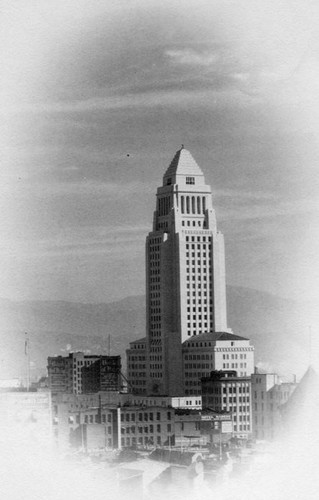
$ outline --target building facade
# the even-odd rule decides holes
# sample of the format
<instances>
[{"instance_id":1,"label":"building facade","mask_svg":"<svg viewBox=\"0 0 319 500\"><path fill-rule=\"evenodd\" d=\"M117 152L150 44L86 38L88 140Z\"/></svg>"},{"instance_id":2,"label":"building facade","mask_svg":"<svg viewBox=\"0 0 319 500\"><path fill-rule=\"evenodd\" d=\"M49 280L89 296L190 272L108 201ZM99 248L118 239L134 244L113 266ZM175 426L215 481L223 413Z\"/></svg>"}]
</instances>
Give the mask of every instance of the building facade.
<instances>
[{"instance_id":1,"label":"building facade","mask_svg":"<svg viewBox=\"0 0 319 500\"><path fill-rule=\"evenodd\" d=\"M141 446L139 447L174 445L175 421L175 414L172 408L157 406L124 406L120 408L121 441L119 446L123 447L132 447Z\"/></svg>"},{"instance_id":2,"label":"building facade","mask_svg":"<svg viewBox=\"0 0 319 500\"><path fill-rule=\"evenodd\" d=\"M146 352L146 337L141 339L137 340L130 343L130 348L126 350L127 370L127 376L129 383L129 390L135 393L146 395L147 391L147 387Z\"/></svg>"},{"instance_id":3,"label":"building facade","mask_svg":"<svg viewBox=\"0 0 319 500\"><path fill-rule=\"evenodd\" d=\"M175 155L164 175L162 186L157 189L156 204L153 220L153 227L146 240L146 378L147 382L146 393L151 394L166 394L170 396L177 396L184 393L184 384L183 361L181 344L190 337L208 332L227 331L224 243L223 236L217 229L215 213L213 208L211 188L205 182L203 173L189 152L182 147Z\"/></svg>"},{"instance_id":4,"label":"building facade","mask_svg":"<svg viewBox=\"0 0 319 500\"><path fill-rule=\"evenodd\" d=\"M250 345L249 340L234 334L226 332L215 332L194 336L184 342L182 347L185 390L186 395L201 395L201 378L209 376L212 371L227 370L235 370L238 377L246 377L254 373L254 347Z\"/></svg>"},{"instance_id":5,"label":"building facade","mask_svg":"<svg viewBox=\"0 0 319 500\"><path fill-rule=\"evenodd\" d=\"M52 407L52 424L55 440L61 449L72 446L88 449L96 448L105 449L138 447L143 448L151 446L174 445L175 423L175 410L167 404L168 400L134 400L131 395L107 392L101 392L94 394L58 394L53 398Z\"/></svg>"},{"instance_id":6,"label":"building facade","mask_svg":"<svg viewBox=\"0 0 319 500\"><path fill-rule=\"evenodd\" d=\"M48 369L49 387L52 393L69 393L80 394L86 392L95 392L103 390L120 390L121 386L121 361L120 356L112 356L86 355L80 351L75 353L71 353L66 357L60 356L48 357Z\"/></svg>"},{"instance_id":7,"label":"building facade","mask_svg":"<svg viewBox=\"0 0 319 500\"><path fill-rule=\"evenodd\" d=\"M82 392L86 393L102 391L120 391L122 386L121 365L121 356L102 356L94 362L82 368Z\"/></svg>"},{"instance_id":8,"label":"building facade","mask_svg":"<svg viewBox=\"0 0 319 500\"><path fill-rule=\"evenodd\" d=\"M251 437L252 428L251 423L252 419L251 410L251 377L238 377L236 371L230 370L224 371L215 371L211 372L210 376L202 378L202 402L203 408L209 408L218 411L226 411L232 413L233 431L234 436L245 439Z\"/></svg>"},{"instance_id":9,"label":"building facade","mask_svg":"<svg viewBox=\"0 0 319 500\"><path fill-rule=\"evenodd\" d=\"M253 435L255 439L266 440L272 440L281 433L282 427L282 422L281 409L282 405L286 404L297 385L296 381L292 382L283 382L279 376L273 373L256 373L252 375L252 423Z\"/></svg>"}]
</instances>

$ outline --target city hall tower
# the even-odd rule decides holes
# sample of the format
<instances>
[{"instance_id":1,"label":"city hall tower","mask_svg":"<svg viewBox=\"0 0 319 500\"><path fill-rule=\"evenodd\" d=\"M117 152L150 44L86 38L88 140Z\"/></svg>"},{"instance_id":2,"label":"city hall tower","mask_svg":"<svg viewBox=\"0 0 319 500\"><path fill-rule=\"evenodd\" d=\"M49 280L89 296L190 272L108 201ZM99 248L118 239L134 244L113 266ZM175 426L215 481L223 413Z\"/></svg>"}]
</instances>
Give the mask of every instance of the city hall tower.
<instances>
[{"instance_id":1,"label":"city hall tower","mask_svg":"<svg viewBox=\"0 0 319 500\"><path fill-rule=\"evenodd\" d=\"M153 219L153 228L146 240L146 341L145 345L147 392L151 394L163 394L174 395L183 394L184 386L182 351L182 343L193 336L208 332L227 332L225 268L224 243L223 235L217 230L215 213L213 208L211 188L207 185L202 171L190 153L182 147L175 155L164 175L162 185L157 189L155 209Z\"/></svg>"}]
</instances>

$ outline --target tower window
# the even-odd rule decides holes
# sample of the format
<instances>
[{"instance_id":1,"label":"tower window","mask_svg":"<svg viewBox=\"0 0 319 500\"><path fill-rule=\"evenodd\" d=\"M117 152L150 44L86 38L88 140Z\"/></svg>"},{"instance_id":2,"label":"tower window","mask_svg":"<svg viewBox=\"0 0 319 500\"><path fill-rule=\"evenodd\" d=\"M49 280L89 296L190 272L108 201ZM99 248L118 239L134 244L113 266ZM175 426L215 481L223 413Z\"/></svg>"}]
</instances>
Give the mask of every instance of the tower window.
<instances>
[{"instance_id":1,"label":"tower window","mask_svg":"<svg viewBox=\"0 0 319 500\"><path fill-rule=\"evenodd\" d=\"M196 197L192 196L192 214L195 214L195 198Z\"/></svg>"},{"instance_id":2,"label":"tower window","mask_svg":"<svg viewBox=\"0 0 319 500\"><path fill-rule=\"evenodd\" d=\"M202 199L202 210L204 214L206 210L206 200L204 196Z\"/></svg>"},{"instance_id":3,"label":"tower window","mask_svg":"<svg viewBox=\"0 0 319 500\"><path fill-rule=\"evenodd\" d=\"M195 178L193 177L186 177L186 184L190 184L194 185L195 183Z\"/></svg>"}]
</instances>

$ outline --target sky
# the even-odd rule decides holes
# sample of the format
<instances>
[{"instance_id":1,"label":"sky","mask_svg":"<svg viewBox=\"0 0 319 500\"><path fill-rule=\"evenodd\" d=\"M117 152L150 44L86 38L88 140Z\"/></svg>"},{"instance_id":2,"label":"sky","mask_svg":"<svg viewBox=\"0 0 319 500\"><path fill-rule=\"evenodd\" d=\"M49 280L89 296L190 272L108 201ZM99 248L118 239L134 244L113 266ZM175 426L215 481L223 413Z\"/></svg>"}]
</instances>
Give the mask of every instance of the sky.
<instances>
[{"instance_id":1,"label":"sky","mask_svg":"<svg viewBox=\"0 0 319 500\"><path fill-rule=\"evenodd\" d=\"M319 251L319 137L319 7L316 1L299 0L121 1L0 0L1 90L0 248L1 297L17 300L66 300L90 303L108 302L145 292L145 237L151 229L156 190L171 159L182 144L191 152L212 188L218 226L225 236L227 281L229 285L249 287L300 300L319 300L319 272L317 258Z\"/></svg>"}]
</instances>

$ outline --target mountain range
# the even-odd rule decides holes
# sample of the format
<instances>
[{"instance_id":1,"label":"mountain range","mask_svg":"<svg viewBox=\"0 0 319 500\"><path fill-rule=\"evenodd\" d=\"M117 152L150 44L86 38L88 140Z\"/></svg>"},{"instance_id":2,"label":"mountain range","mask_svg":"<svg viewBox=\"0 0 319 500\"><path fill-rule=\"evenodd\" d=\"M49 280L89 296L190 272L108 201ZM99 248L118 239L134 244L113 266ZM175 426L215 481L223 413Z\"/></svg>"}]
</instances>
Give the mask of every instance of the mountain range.
<instances>
[{"instance_id":1,"label":"mountain range","mask_svg":"<svg viewBox=\"0 0 319 500\"><path fill-rule=\"evenodd\" d=\"M0 328L2 343L0 365L0 379L17 377L24 378L26 374L25 340L29 337L31 369L31 377L34 379L46 373L46 361L48 356L65 355L72 351L83 351L87 353L120 354L122 358L122 365L125 372L125 351L131 341L145 336L145 296L131 296L115 302L96 304L87 304L59 301L14 301L0 298ZM289 375L296 374L301 376L309 363L309 331L307 319L311 311L311 304L303 304L248 288L227 286L228 322L234 333L250 339L255 347L255 364L262 369Z\"/></svg>"}]
</instances>

